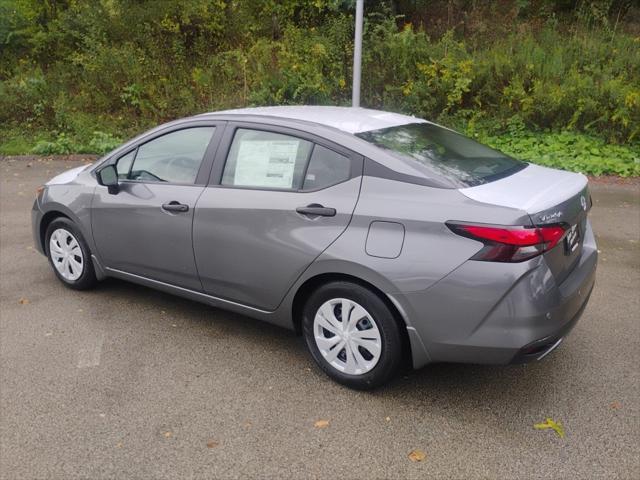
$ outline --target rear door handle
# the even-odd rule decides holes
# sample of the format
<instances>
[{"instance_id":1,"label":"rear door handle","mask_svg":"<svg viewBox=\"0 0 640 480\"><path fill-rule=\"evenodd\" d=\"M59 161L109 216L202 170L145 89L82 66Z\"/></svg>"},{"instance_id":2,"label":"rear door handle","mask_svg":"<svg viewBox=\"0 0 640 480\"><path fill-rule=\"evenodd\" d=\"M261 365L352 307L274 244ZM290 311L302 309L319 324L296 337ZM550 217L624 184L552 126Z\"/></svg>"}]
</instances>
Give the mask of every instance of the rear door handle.
<instances>
[{"instance_id":1,"label":"rear door handle","mask_svg":"<svg viewBox=\"0 0 640 480\"><path fill-rule=\"evenodd\" d=\"M185 204L182 204L176 201L171 201L171 202L163 204L162 207L163 210L171 212L186 212L189 210L189 206Z\"/></svg>"},{"instance_id":2,"label":"rear door handle","mask_svg":"<svg viewBox=\"0 0 640 480\"><path fill-rule=\"evenodd\" d=\"M322 206L322 205L313 203L304 207L300 207L296 208L296 212L303 215L314 216L321 216L332 217L336 215L336 209Z\"/></svg>"}]
</instances>

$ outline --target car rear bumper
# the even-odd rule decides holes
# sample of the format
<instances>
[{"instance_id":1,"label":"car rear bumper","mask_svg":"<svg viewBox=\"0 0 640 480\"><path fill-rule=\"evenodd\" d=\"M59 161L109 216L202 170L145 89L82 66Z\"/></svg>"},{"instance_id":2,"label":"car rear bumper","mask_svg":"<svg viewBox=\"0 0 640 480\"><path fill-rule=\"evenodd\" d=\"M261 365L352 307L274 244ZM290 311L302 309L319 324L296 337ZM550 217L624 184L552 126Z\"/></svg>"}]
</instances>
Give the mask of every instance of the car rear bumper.
<instances>
[{"instance_id":1,"label":"car rear bumper","mask_svg":"<svg viewBox=\"0 0 640 480\"><path fill-rule=\"evenodd\" d=\"M560 328L554 333L548 336L530 343L519 350L510 362L514 364L519 364L528 363L534 361L541 360L558 347L577 323L585 309L594 286L592 283L592 287L579 310L575 314L572 319Z\"/></svg>"},{"instance_id":2,"label":"car rear bumper","mask_svg":"<svg viewBox=\"0 0 640 480\"><path fill-rule=\"evenodd\" d=\"M423 359L414 357L414 368L429 362L456 362L490 364L521 363L541 359L558 346L579 320L585 308L594 285L597 262L597 248L591 227L588 223L580 257L569 275L558 283L543 257L538 257L527 262L510 264L468 261L432 287L424 291L392 295L393 299L401 305L411 325L416 331L427 351Z\"/></svg>"}]
</instances>

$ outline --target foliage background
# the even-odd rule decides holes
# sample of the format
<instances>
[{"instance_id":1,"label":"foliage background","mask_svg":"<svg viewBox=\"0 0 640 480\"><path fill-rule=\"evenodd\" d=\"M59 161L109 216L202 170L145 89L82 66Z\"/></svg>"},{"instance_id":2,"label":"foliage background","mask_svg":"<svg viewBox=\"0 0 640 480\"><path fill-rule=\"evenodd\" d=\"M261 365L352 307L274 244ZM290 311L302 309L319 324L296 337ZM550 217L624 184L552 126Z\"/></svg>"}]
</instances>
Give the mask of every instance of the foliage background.
<instances>
[{"instance_id":1,"label":"foliage background","mask_svg":"<svg viewBox=\"0 0 640 480\"><path fill-rule=\"evenodd\" d=\"M287 104L350 104L354 0L0 0L0 153L104 152L128 137L162 121L201 112L248 105ZM362 105L406 112L458 128L509 153L536 162L596 174L640 175L640 8L634 0L366 0Z\"/></svg>"}]
</instances>

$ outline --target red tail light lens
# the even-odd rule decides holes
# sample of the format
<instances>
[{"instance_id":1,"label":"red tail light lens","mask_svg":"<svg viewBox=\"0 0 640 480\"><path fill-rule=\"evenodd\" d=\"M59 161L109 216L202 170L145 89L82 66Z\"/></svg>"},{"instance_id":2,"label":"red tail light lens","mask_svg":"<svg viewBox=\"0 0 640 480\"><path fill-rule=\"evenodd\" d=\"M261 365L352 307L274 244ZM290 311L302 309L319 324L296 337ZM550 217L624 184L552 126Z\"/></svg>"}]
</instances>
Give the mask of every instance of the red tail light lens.
<instances>
[{"instance_id":1,"label":"red tail light lens","mask_svg":"<svg viewBox=\"0 0 640 480\"><path fill-rule=\"evenodd\" d=\"M523 227L500 227L462 224L447 223L448 227L455 233L462 236L483 242L485 246L471 258L475 260L501 262L518 262L530 259L551 249L562 239L565 233L565 229L558 225L533 228Z\"/></svg>"}]
</instances>

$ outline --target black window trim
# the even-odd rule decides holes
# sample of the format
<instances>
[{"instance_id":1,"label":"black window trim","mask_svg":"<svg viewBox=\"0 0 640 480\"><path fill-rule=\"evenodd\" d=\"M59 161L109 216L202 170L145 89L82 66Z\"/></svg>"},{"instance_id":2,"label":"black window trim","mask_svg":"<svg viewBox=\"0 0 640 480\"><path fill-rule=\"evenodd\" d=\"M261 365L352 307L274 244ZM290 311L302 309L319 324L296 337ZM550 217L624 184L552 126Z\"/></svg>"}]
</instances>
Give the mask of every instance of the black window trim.
<instances>
[{"instance_id":1,"label":"black window trim","mask_svg":"<svg viewBox=\"0 0 640 480\"><path fill-rule=\"evenodd\" d=\"M364 161L363 156L335 143L306 131L294 128L249 121L228 121L225 129L224 136L218 149L207 187L260 191L269 191L291 193L312 193L330 188L363 175ZM223 173L237 129L247 129L279 134L295 137L313 143L304 169L305 175L308 168L316 145L320 145L340 155L347 157L350 161L350 175L345 180L329 185L314 189L302 189L304 182L304 175L300 188L287 188L229 185L222 184Z\"/></svg>"}]
</instances>

